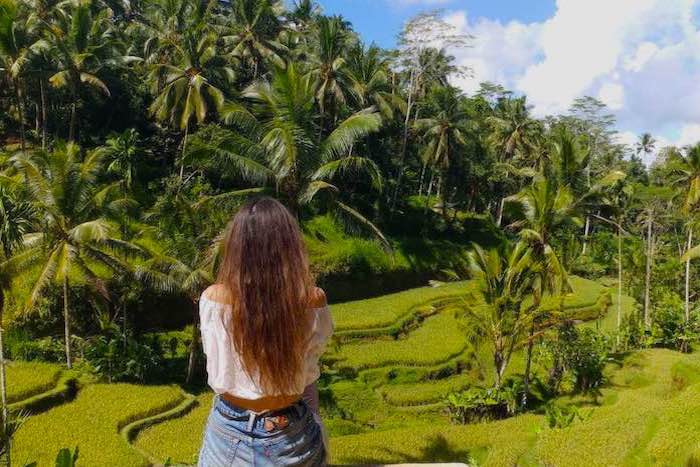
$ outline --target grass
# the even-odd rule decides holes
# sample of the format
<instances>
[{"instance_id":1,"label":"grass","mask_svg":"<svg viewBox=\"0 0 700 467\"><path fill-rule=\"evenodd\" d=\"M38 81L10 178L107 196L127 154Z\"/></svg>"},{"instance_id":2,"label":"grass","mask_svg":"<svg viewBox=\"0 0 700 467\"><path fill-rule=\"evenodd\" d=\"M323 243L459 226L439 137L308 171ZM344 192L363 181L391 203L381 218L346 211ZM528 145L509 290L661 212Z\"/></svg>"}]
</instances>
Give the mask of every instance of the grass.
<instances>
[{"instance_id":1,"label":"grass","mask_svg":"<svg viewBox=\"0 0 700 467\"><path fill-rule=\"evenodd\" d=\"M642 352L623 362L622 369L611 368L611 385L603 389L602 405L596 405L584 399L561 398L559 403L584 404L581 411L586 419L564 429L547 429L542 415L530 414L502 421L462 426L451 425L436 417L429 428L422 425L336 437L332 439L331 451L333 463L361 463L414 462L422 460L449 461L466 461L473 459L486 466L530 465L604 466L617 465L684 465L691 456L700 452L700 442L696 434L700 431L700 385L694 377L687 380L687 386L678 385L678 372L686 372L700 361L700 354L684 355L666 350L656 349ZM639 385L629 384L635 381L643 382ZM640 378L639 373L645 374L647 378Z\"/></svg>"},{"instance_id":2,"label":"grass","mask_svg":"<svg viewBox=\"0 0 700 467\"><path fill-rule=\"evenodd\" d=\"M351 368L357 370L386 366L394 364L401 365L433 365L443 362L460 354L468 347L465 332L460 321L454 316L454 312L447 311L425 319L424 323L416 330L408 334L406 338L395 340L379 339L368 342L351 342L341 347L340 351L331 356L338 361L334 364L339 368Z\"/></svg>"},{"instance_id":3,"label":"grass","mask_svg":"<svg viewBox=\"0 0 700 467\"><path fill-rule=\"evenodd\" d=\"M331 306L336 332L381 328L390 326L411 313L414 309L420 305L445 296L468 293L476 290L476 284L472 282L457 282L447 284L441 287L423 287L370 299L337 304Z\"/></svg>"},{"instance_id":4,"label":"grass","mask_svg":"<svg viewBox=\"0 0 700 467\"><path fill-rule=\"evenodd\" d=\"M177 405L183 398L181 391L177 387L165 386L142 386L127 384L93 384L81 389L75 400L30 418L17 434L15 439L12 459L20 465L34 461L40 466L52 465L57 452L62 448L80 446L80 465L121 466L137 466L149 464L119 435L119 430L131 422L164 411Z\"/></svg>"},{"instance_id":5,"label":"grass","mask_svg":"<svg viewBox=\"0 0 700 467\"><path fill-rule=\"evenodd\" d=\"M477 377L473 374L468 373L466 374L459 374L445 378L434 380L429 380L415 383L397 384L391 384L381 387L380 392L385 401L392 405L407 406L426 404L442 401L448 394L465 389L473 385Z\"/></svg>"},{"instance_id":6,"label":"grass","mask_svg":"<svg viewBox=\"0 0 700 467\"><path fill-rule=\"evenodd\" d=\"M6 372L8 384L8 403L14 403L52 389L56 384L61 374L62 369L60 365L40 362L8 362L6 368Z\"/></svg>"},{"instance_id":7,"label":"grass","mask_svg":"<svg viewBox=\"0 0 700 467\"><path fill-rule=\"evenodd\" d=\"M194 463L201 444L201 438L212 403L213 393L204 393L196 397L197 405L183 417L177 418L164 423L152 426L141 432L135 442L138 447L150 453L156 458L164 462L169 458L176 464L189 464Z\"/></svg>"},{"instance_id":8,"label":"grass","mask_svg":"<svg viewBox=\"0 0 700 467\"><path fill-rule=\"evenodd\" d=\"M339 332L370 331L382 333L409 318L411 326L396 339L386 336L346 340L329 351L326 360L330 367L328 388L324 393L324 415L331 438L332 463L361 464L434 461L472 461L486 466L539 465L683 465L690 454L700 455L697 435L700 425L692 413L700 413L700 355L684 355L660 349L635 353L609 368L609 385L603 389L596 406L588 397L562 397L557 403L581 405L586 419L560 431L545 428L544 415L533 413L502 421L460 426L450 424L440 402L448 393L476 384L487 385L492 377L484 345L474 355L460 318L448 308L421 319L441 297L474 293L475 282L462 282L439 288L422 288L372 299L331 306ZM140 451L161 462L194 463L211 405L212 393L201 393L193 410L178 412L179 416L145 428L136 437L134 450L118 432L127 423L171 410L183 400L178 388L96 384L83 387L75 400L32 417L18 435L14 458L19 461L37 460L41 466L50 463L59 447L80 445L82 463L86 465L148 465ZM574 294L567 298L566 305L574 313L595 306L608 289L590 281L574 278ZM606 328L615 319L615 304L598 324ZM511 364L511 375L521 370L522 362L518 354ZM625 298L623 311L634 308L634 302Z\"/></svg>"}]
</instances>

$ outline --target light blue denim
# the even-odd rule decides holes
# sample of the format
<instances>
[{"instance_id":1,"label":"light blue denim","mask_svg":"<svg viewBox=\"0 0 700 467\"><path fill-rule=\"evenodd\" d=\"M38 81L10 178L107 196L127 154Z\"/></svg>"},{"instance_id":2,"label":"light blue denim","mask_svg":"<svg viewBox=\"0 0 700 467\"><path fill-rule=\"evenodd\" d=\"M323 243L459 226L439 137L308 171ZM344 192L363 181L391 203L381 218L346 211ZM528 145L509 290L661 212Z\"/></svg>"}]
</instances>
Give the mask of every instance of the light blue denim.
<instances>
[{"instance_id":1,"label":"light blue denim","mask_svg":"<svg viewBox=\"0 0 700 467\"><path fill-rule=\"evenodd\" d=\"M250 466L254 467L283 466L326 466L325 452L320 426L314 419L307 403L302 400L282 412L289 419L289 424L284 428L275 428L270 431L265 430L265 414L259 415L244 409L232 406L220 397L216 395L207 424L198 462L198 467L227 467Z\"/></svg>"}]
</instances>

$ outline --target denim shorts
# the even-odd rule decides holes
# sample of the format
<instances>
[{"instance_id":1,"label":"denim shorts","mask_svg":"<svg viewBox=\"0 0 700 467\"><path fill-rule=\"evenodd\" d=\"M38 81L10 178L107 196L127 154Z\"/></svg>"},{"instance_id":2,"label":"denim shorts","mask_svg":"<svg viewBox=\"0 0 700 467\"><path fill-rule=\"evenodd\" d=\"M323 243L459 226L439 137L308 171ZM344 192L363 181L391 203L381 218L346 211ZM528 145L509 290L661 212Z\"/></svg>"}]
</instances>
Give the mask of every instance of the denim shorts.
<instances>
[{"instance_id":1,"label":"denim shorts","mask_svg":"<svg viewBox=\"0 0 700 467\"><path fill-rule=\"evenodd\" d=\"M198 467L265 466L326 466L326 456L320 426L315 420L307 404L302 400L287 408L272 415L283 415L285 419L284 427L271 423L269 417L233 406L219 396L216 395L207 424L198 462Z\"/></svg>"}]
</instances>

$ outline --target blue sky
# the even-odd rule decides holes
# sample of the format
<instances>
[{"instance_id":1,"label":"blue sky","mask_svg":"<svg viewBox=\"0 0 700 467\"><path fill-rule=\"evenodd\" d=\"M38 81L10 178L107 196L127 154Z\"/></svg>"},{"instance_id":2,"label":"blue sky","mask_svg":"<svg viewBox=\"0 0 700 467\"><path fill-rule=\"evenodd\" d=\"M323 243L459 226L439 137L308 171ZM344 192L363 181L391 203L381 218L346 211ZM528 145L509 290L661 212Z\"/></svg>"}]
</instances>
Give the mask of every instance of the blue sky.
<instances>
[{"instance_id":1,"label":"blue sky","mask_svg":"<svg viewBox=\"0 0 700 467\"><path fill-rule=\"evenodd\" d=\"M565 113L574 99L586 95L597 97L607 104L617 118L621 141L632 143L640 133L648 131L655 135L661 147L668 144L685 145L700 141L700 0L319 0L326 14L340 14L350 21L366 42L375 42L384 47L392 47L405 21L420 11L442 9L446 20L456 28L475 37L472 48L450 51L459 64L473 69L473 77L453 82L467 93L474 92L481 81L493 81L527 97L536 116Z\"/></svg>"},{"instance_id":2,"label":"blue sky","mask_svg":"<svg viewBox=\"0 0 700 467\"><path fill-rule=\"evenodd\" d=\"M401 29L405 21L417 13L426 9L465 10L474 16L497 19L503 21L517 20L523 22L543 21L555 12L555 0L431 0L427 1L409 0L319 0L326 14L340 14L353 23L355 30L359 32L366 42L375 42L384 47L392 47L395 43L396 35Z\"/></svg>"}]
</instances>

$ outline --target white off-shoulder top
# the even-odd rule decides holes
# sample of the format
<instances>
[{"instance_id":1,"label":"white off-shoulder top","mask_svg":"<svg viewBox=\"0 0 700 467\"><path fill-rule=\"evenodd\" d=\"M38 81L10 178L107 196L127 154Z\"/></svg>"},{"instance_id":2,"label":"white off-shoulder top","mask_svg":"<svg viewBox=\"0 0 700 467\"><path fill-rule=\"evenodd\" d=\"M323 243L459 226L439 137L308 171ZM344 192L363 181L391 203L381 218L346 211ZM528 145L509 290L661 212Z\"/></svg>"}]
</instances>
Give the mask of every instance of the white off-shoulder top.
<instances>
[{"instance_id":1,"label":"white off-shoulder top","mask_svg":"<svg viewBox=\"0 0 700 467\"><path fill-rule=\"evenodd\" d=\"M245 372L228 331L231 321L231 305L214 301L202 295L199 303L200 323L203 348L207 358L208 385L218 394L227 393L243 399L253 400L281 394L266 394L255 380ZM296 394L302 394L307 386L315 382L320 376L319 360L333 331L333 323L328 306L310 310L314 317L310 322L312 327L304 361L304 370L299 374L298 381L294 389Z\"/></svg>"}]
</instances>

